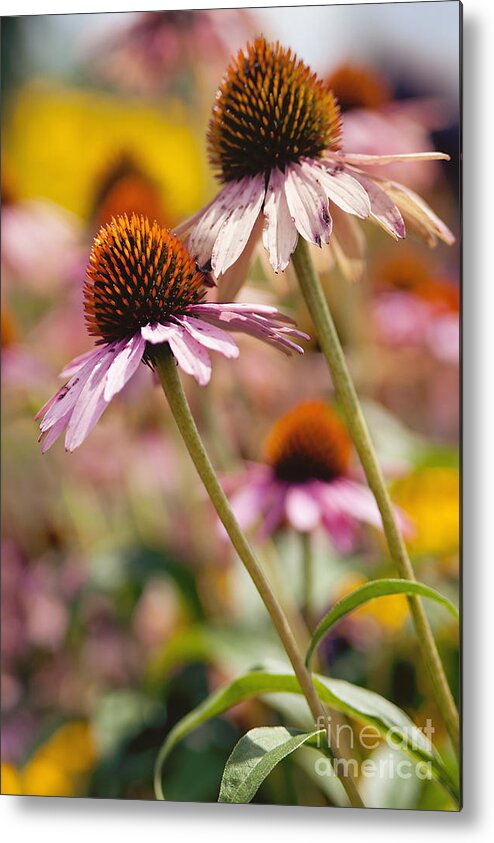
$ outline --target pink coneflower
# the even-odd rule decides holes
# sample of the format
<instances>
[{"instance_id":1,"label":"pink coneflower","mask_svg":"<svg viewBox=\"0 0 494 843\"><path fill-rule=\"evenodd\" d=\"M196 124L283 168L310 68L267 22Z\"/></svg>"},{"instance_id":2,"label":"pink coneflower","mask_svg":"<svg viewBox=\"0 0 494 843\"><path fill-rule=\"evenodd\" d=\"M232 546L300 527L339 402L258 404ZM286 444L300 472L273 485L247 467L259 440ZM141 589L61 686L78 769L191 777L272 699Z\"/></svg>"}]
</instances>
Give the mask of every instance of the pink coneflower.
<instances>
[{"instance_id":1,"label":"pink coneflower","mask_svg":"<svg viewBox=\"0 0 494 843\"><path fill-rule=\"evenodd\" d=\"M445 154L429 152L400 156L372 156L341 153L341 116L336 100L331 91L307 66L288 50L259 37L235 58L228 68L218 91L208 133L210 161L225 185L213 201L176 229L181 234L190 232L188 246L202 268L209 267L217 277L234 265L248 245L257 221L264 216L263 242L274 270L285 270L300 235L310 243L318 245L334 240L333 223L341 212L363 219L370 218L396 239L405 237L404 215L431 242L441 239L450 244L454 238L449 230L420 197L401 184L366 174L365 167L401 161L448 159Z\"/></svg>"},{"instance_id":2,"label":"pink coneflower","mask_svg":"<svg viewBox=\"0 0 494 843\"><path fill-rule=\"evenodd\" d=\"M103 226L94 241L84 287L85 313L88 332L98 338L96 348L74 359L62 372L70 379L38 413L44 452L66 431L65 448L71 452L84 441L112 399L125 385L143 361L153 368L156 345L167 343L182 370L191 375L202 385L208 384L211 374L210 349L230 358L238 357L239 349L229 332L238 331L260 339L286 353L303 351L294 340L307 336L289 324L290 320L273 307L244 304L216 304L203 301L206 288L212 282L201 272L179 239L156 223L150 225L147 218L123 215Z\"/></svg>"},{"instance_id":3,"label":"pink coneflower","mask_svg":"<svg viewBox=\"0 0 494 843\"><path fill-rule=\"evenodd\" d=\"M258 523L261 535L265 537L286 525L304 534L322 526L342 553L352 551L360 522L381 528L381 518L373 496L368 488L353 478L350 469L351 441L345 427L331 408L321 401L307 401L299 404L276 422L269 435L265 447L265 463L252 465L231 498L232 507L241 526L245 528Z\"/></svg>"}]
</instances>

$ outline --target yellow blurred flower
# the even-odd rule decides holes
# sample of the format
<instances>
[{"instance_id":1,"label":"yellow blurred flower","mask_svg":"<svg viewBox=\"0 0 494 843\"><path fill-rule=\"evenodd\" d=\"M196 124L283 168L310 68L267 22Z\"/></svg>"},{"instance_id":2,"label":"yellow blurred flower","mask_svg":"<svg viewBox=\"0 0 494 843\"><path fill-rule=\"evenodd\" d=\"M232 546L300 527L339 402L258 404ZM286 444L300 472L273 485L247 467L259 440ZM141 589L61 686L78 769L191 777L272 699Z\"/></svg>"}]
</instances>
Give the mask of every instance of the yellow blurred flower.
<instances>
[{"instance_id":1,"label":"yellow blurred flower","mask_svg":"<svg viewBox=\"0 0 494 843\"><path fill-rule=\"evenodd\" d=\"M383 631L391 633L399 632L405 624L408 614L407 598L403 595L390 595L371 600L352 612L350 617L360 619L371 619L377 623ZM368 582L367 578L357 573L350 573L339 582L337 591L333 596L336 601L340 600L347 595Z\"/></svg>"},{"instance_id":2,"label":"yellow blurred flower","mask_svg":"<svg viewBox=\"0 0 494 843\"><path fill-rule=\"evenodd\" d=\"M408 542L410 549L417 554L428 554L440 556L448 556L456 553L459 545L459 474L457 468L447 467L429 467L416 470L406 477L396 480L392 487L393 500L410 516L415 528L415 532Z\"/></svg>"},{"instance_id":3,"label":"yellow blurred flower","mask_svg":"<svg viewBox=\"0 0 494 843\"><path fill-rule=\"evenodd\" d=\"M22 770L18 771L10 764L2 764L2 793L44 796L63 796L67 797L80 795L83 791L86 778L93 768L97 759L96 751L90 725L81 721L67 724L58 729L33 755Z\"/></svg>"},{"instance_id":4,"label":"yellow blurred flower","mask_svg":"<svg viewBox=\"0 0 494 843\"><path fill-rule=\"evenodd\" d=\"M102 92L56 87L38 82L25 87L20 93L4 129L3 140L3 154L7 156L19 196L23 198L43 196L84 217L90 213L96 183L111 161L120 154L129 154L162 189L170 213L177 218L193 212L204 199L205 172L198 143L179 106L168 106L166 111L146 102L123 99Z\"/></svg>"},{"instance_id":5,"label":"yellow blurred flower","mask_svg":"<svg viewBox=\"0 0 494 843\"><path fill-rule=\"evenodd\" d=\"M1 763L1 793L4 795L18 795L23 793L21 779L18 772L12 764L4 762Z\"/></svg>"}]
</instances>

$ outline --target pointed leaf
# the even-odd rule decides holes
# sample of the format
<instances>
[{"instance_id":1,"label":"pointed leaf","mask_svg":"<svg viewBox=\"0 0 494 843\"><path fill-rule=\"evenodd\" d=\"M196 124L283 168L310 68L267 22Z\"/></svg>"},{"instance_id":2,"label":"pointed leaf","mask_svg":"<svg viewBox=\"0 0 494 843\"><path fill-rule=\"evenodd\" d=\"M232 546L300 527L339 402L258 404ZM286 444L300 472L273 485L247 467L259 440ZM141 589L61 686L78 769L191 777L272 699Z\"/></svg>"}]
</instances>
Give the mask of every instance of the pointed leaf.
<instances>
[{"instance_id":1,"label":"pointed leaf","mask_svg":"<svg viewBox=\"0 0 494 843\"><path fill-rule=\"evenodd\" d=\"M313 634L306 656L306 664L308 665L315 648L336 623L352 611L375 598L397 594L416 595L431 599L443 606L459 621L459 613L455 606L435 589L420 582L411 581L402 579L379 579L365 584L344 597L330 610L320 622Z\"/></svg>"},{"instance_id":2,"label":"pointed leaf","mask_svg":"<svg viewBox=\"0 0 494 843\"><path fill-rule=\"evenodd\" d=\"M241 738L233 750L224 769L218 801L232 803L250 803L263 781L279 762L304 744L311 741L324 734L324 730L316 730L307 733L302 731L283 727L259 727L251 730Z\"/></svg>"}]
</instances>

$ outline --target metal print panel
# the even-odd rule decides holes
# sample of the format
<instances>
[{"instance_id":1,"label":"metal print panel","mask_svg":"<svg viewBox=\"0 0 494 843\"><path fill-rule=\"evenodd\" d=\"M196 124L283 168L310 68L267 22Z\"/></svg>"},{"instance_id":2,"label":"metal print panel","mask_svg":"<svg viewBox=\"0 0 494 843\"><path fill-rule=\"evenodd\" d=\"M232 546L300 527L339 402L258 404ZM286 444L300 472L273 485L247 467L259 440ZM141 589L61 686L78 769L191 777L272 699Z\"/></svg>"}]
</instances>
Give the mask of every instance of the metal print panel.
<instances>
[{"instance_id":1,"label":"metal print panel","mask_svg":"<svg viewBox=\"0 0 494 843\"><path fill-rule=\"evenodd\" d=\"M7 17L2 19L3 142L2 147L2 794L454 811L460 808L459 644L460 78L461 5L456 2L415 3Z\"/></svg>"}]
</instances>

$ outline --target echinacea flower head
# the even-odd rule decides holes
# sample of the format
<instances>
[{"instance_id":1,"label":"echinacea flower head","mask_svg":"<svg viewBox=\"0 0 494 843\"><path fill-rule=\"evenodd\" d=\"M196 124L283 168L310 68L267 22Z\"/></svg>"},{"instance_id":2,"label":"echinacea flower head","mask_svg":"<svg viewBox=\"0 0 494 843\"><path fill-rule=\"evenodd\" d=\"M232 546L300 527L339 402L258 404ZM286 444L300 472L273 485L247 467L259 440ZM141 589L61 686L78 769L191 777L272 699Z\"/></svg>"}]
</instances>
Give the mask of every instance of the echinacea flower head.
<instances>
[{"instance_id":1,"label":"echinacea flower head","mask_svg":"<svg viewBox=\"0 0 494 843\"><path fill-rule=\"evenodd\" d=\"M450 243L455 238L420 197L398 183L365 174L368 166L393 163L397 156L372 156L346 153L340 150L342 125L339 107L331 89L288 49L260 37L239 52L228 68L218 91L210 123L208 137L210 160L224 186L212 202L176 229L177 233L189 235L188 246L201 268L209 268L217 278L236 263L256 233L255 223L263 217L263 243L275 272L285 269L300 236L318 246L336 239L332 227L341 214L375 221L397 240L405 236L404 215L432 242L438 238ZM398 156L399 161L427 160L449 156L434 152ZM334 226L344 228L344 222Z\"/></svg>"},{"instance_id":2,"label":"echinacea flower head","mask_svg":"<svg viewBox=\"0 0 494 843\"><path fill-rule=\"evenodd\" d=\"M82 443L99 419L111 400L125 385L142 361L153 367L158 346L166 343L181 369L191 375L202 385L207 385L211 375L210 351L216 351L228 358L236 358L240 351L230 332L240 332L257 338L288 354L304 352L295 340L308 337L295 328L289 319L270 306L242 304L216 304L203 300L212 279L197 269L196 263L180 240L155 222L151 225L145 217L122 215L102 227L94 242L87 270L84 291L84 306L87 330L96 340L96 348L73 360L61 373L70 379L39 412L43 450L47 450L64 430L66 450L72 451Z\"/></svg>"},{"instance_id":3,"label":"echinacea flower head","mask_svg":"<svg viewBox=\"0 0 494 843\"><path fill-rule=\"evenodd\" d=\"M233 509L241 525L246 528L255 524L259 525L261 536L266 537L280 528L288 526L301 533L308 533L322 526L338 549L345 554L353 549L360 523L367 523L377 527L381 526L379 511L370 490L353 478L350 464L351 454L351 442L348 432L336 412L323 402L315 400L300 403L282 417L275 423L266 440L264 463L250 465L231 499Z\"/></svg>"}]
</instances>

